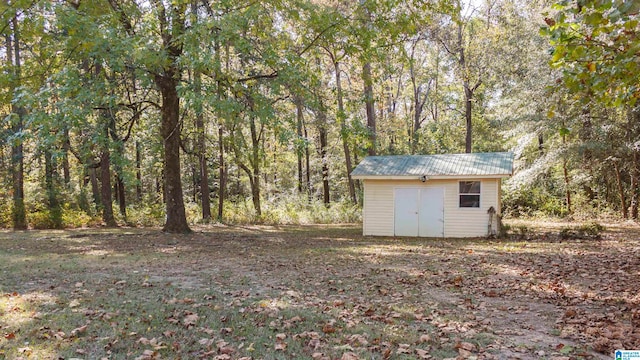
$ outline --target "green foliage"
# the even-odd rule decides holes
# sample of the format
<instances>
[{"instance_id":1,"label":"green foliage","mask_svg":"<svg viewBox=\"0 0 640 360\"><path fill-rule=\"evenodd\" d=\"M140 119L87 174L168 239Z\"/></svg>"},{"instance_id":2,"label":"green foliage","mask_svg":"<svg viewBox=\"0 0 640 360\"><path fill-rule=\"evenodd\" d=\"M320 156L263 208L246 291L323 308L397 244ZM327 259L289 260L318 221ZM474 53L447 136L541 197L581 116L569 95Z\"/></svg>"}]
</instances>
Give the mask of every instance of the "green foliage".
<instances>
[{"instance_id":1,"label":"green foliage","mask_svg":"<svg viewBox=\"0 0 640 360\"><path fill-rule=\"evenodd\" d=\"M251 224L255 223L275 225L278 224L319 224L342 223L355 223L361 221L361 210L352 204L347 199L339 202L332 202L328 207L323 203L321 199L313 199L309 200L306 196L299 196L293 195L287 198L273 199L265 205L261 216L256 216L255 212L249 200L237 202L229 202L225 203L224 222L232 224Z\"/></svg>"},{"instance_id":2,"label":"green foliage","mask_svg":"<svg viewBox=\"0 0 640 360\"><path fill-rule=\"evenodd\" d=\"M605 227L598 223L593 221L578 226L570 227L564 227L560 230L559 235L561 239L601 239L601 233L605 231Z\"/></svg>"},{"instance_id":3,"label":"green foliage","mask_svg":"<svg viewBox=\"0 0 640 360\"><path fill-rule=\"evenodd\" d=\"M165 219L165 209L163 204L158 203L156 204L150 204L145 206L137 205L127 207L127 220L132 226L151 227L157 227L162 226ZM121 221L120 214L115 214L120 222Z\"/></svg>"},{"instance_id":4,"label":"green foliage","mask_svg":"<svg viewBox=\"0 0 640 360\"><path fill-rule=\"evenodd\" d=\"M553 47L552 65L562 70L565 86L571 91L590 98L594 97L605 105L617 106L634 105L640 96L640 62L637 56L640 45L638 22L638 11L640 7L637 1L605 0L588 0L576 2L562 1L555 3L553 15L547 12L546 25L541 32L548 37Z\"/></svg>"},{"instance_id":5,"label":"green foliage","mask_svg":"<svg viewBox=\"0 0 640 360\"><path fill-rule=\"evenodd\" d=\"M12 215L11 202L9 201L0 201L0 228L10 228L12 225Z\"/></svg>"},{"instance_id":6,"label":"green foliage","mask_svg":"<svg viewBox=\"0 0 640 360\"><path fill-rule=\"evenodd\" d=\"M87 214L83 211L69 208L59 208L54 210L44 209L39 211L31 212L27 218L31 229L51 229L74 228L78 228L98 226L101 222L99 218L93 217Z\"/></svg>"},{"instance_id":7,"label":"green foliage","mask_svg":"<svg viewBox=\"0 0 640 360\"><path fill-rule=\"evenodd\" d=\"M177 82L180 124L176 129L185 155L180 162L188 223L200 222L200 155L205 156L213 209L217 204L220 167L225 171L227 199L224 204L225 223L318 223L359 221L360 209L341 199L349 197L345 153L356 166L372 145L372 133L366 124L364 97L373 96L377 127L374 144L380 154L462 152L465 148L464 85L472 89L473 151L501 151L511 147L520 159L518 180L528 180L505 189L504 213L510 216L565 216L567 191L573 198L575 211L587 216L624 209L612 169L618 164L622 193L638 194L633 188L639 133L631 109L638 94L638 21L634 2L588 0L579 2L559 1L549 13L543 38L535 19L542 10L536 2L496 1L491 8L464 9L452 1L402 1L316 2L292 0L252 2L239 7L229 1L207 2L165 2L42 2L14 1L2 5L5 36L10 35L15 14L22 30L22 77L11 62L0 62L1 144L25 144L26 214L37 227L71 227L94 223L102 185L99 172L93 190L88 175L99 166L100 155L109 153L112 187L116 177L124 182L128 225L157 227L167 218L162 199L164 137L159 137L164 99L158 79L168 74ZM13 129L12 105L27 108L23 129ZM363 64L371 66L372 94L364 94ZM330 207L320 201L324 181L329 181ZM0 225L6 224L7 204L0 205ZM312 200L295 192L299 186L310 193ZM554 54L546 54L547 39L553 42ZM125 225L125 218L115 210L117 223ZM621 105L614 111L603 110L603 105ZM327 146L319 146L321 129ZM321 173L324 164L328 170L328 178ZM4 179L12 179L6 167ZM555 84L555 93L546 89Z\"/></svg>"},{"instance_id":8,"label":"green foliage","mask_svg":"<svg viewBox=\"0 0 640 360\"><path fill-rule=\"evenodd\" d=\"M561 199L561 195L550 193L544 184L539 183L529 187L522 187L514 189L506 188L503 194L503 213L505 216L518 218L519 217L544 216L559 216L561 217L566 215L566 208Z\"/></svg>"}]
</instances>

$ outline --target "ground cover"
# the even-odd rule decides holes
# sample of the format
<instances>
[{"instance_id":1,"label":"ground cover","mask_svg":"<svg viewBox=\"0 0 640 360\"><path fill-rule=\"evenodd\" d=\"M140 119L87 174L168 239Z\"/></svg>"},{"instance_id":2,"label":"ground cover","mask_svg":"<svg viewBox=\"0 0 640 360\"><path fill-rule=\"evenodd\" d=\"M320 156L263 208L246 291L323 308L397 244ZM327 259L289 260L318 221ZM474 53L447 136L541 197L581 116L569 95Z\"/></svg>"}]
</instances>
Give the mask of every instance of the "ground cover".
<instances>
[{"instance_id":1,"label":"ground cover","mask_svg":"<svg viewBox=\"0 0 640 360\"><path fill-rule=\"evenodd\" d=\"M558 223L513 223L516 235L506 239L403 239L363 237L359 226L305 226L265 227L202 226L190 235L163 234L156 229L90 229L58 231L0 232L0 359L155 359L164 358L179 359L448 359L611 359L614 348L640 349L640 230L635 224L610 224L600 237L565 236Z\"/></svg>"}]
</instances>

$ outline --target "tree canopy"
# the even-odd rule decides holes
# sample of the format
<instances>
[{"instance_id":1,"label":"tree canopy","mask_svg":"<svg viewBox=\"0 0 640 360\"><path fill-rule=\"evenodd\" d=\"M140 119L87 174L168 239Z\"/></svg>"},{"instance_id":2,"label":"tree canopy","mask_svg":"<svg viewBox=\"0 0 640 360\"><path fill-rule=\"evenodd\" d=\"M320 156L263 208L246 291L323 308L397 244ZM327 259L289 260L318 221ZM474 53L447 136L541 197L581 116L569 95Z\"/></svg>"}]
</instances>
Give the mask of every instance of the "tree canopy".
<instances>
[{"instance_id":1,"label":"tree canopy","mask_svg":"<svg viewBox=\"0 0 640 360\"><path fill-rule=\"evenodd\" d=\"M511 215L543 213L548 215L617 213L625 217L637 217L640 172L638 110L640 73L637 2L617 0L558 1L554 4L516 0L466 1L324 1L281 0L268 2L187 0L166 1L100 0L96 1L6 0L0 4L3 44L0 54L0 138L0 226L16 229L102 224L163 225L166 232L187 232L196 221L255 222L351 221L356 220L363 186L349 176L355 164L371 154L425 154L488 151L514 151L518 159L518 174L507 183L504 212Z\"/></svg>"}]
</instances>

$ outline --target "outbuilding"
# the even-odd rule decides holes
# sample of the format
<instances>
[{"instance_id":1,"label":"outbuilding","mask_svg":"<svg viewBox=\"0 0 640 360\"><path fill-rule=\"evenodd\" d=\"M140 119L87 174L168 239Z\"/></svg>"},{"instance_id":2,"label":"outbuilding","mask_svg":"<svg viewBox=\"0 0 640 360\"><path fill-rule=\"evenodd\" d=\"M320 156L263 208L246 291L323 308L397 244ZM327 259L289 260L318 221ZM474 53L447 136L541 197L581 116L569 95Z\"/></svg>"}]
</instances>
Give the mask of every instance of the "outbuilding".
<instances>
[{"instance_id":1,"label":"outbuilding","mask_svg":"<svg viewBox=\"0 0 640 360\"><path fill-rule=\"evenodd\" d=\"M501 180L513 174L513 154L507 152L477 153L425 155L371 156L365 158L353 171L351 175L355 179L362 180L364 188L363 213L363 235L392 236L448 237L478 237L496 234L501 206Z\"/></svg>"}]
</instances>

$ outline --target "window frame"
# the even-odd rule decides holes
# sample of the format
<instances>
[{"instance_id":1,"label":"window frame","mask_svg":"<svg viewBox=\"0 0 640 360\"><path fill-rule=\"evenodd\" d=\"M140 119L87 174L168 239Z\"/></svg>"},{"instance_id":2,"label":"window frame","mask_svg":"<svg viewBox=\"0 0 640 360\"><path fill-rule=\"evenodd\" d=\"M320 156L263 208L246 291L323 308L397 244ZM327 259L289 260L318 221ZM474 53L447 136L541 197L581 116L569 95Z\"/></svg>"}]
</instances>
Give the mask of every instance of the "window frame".
<instances>
[{"instance_id":1,"label":"window frame","mask_svg":"<svg viewBox=\"0 0 640 360\"><path fill-rule=\"evenodd\" d=\"M482 180L458 180L458 208L463 209L481 209L482 189ZM470 197L477 197L477 202L471 202L472 206L463 206L463 197L467 198ZM473 183L478 183L478 192L471 192L475 184ZM468 192L463 192L463 186L468 186ZM477 206L473 206L473 204L477 204ZM469 203L468 201L464 203Z\"/></svg>"}]
</instances>

